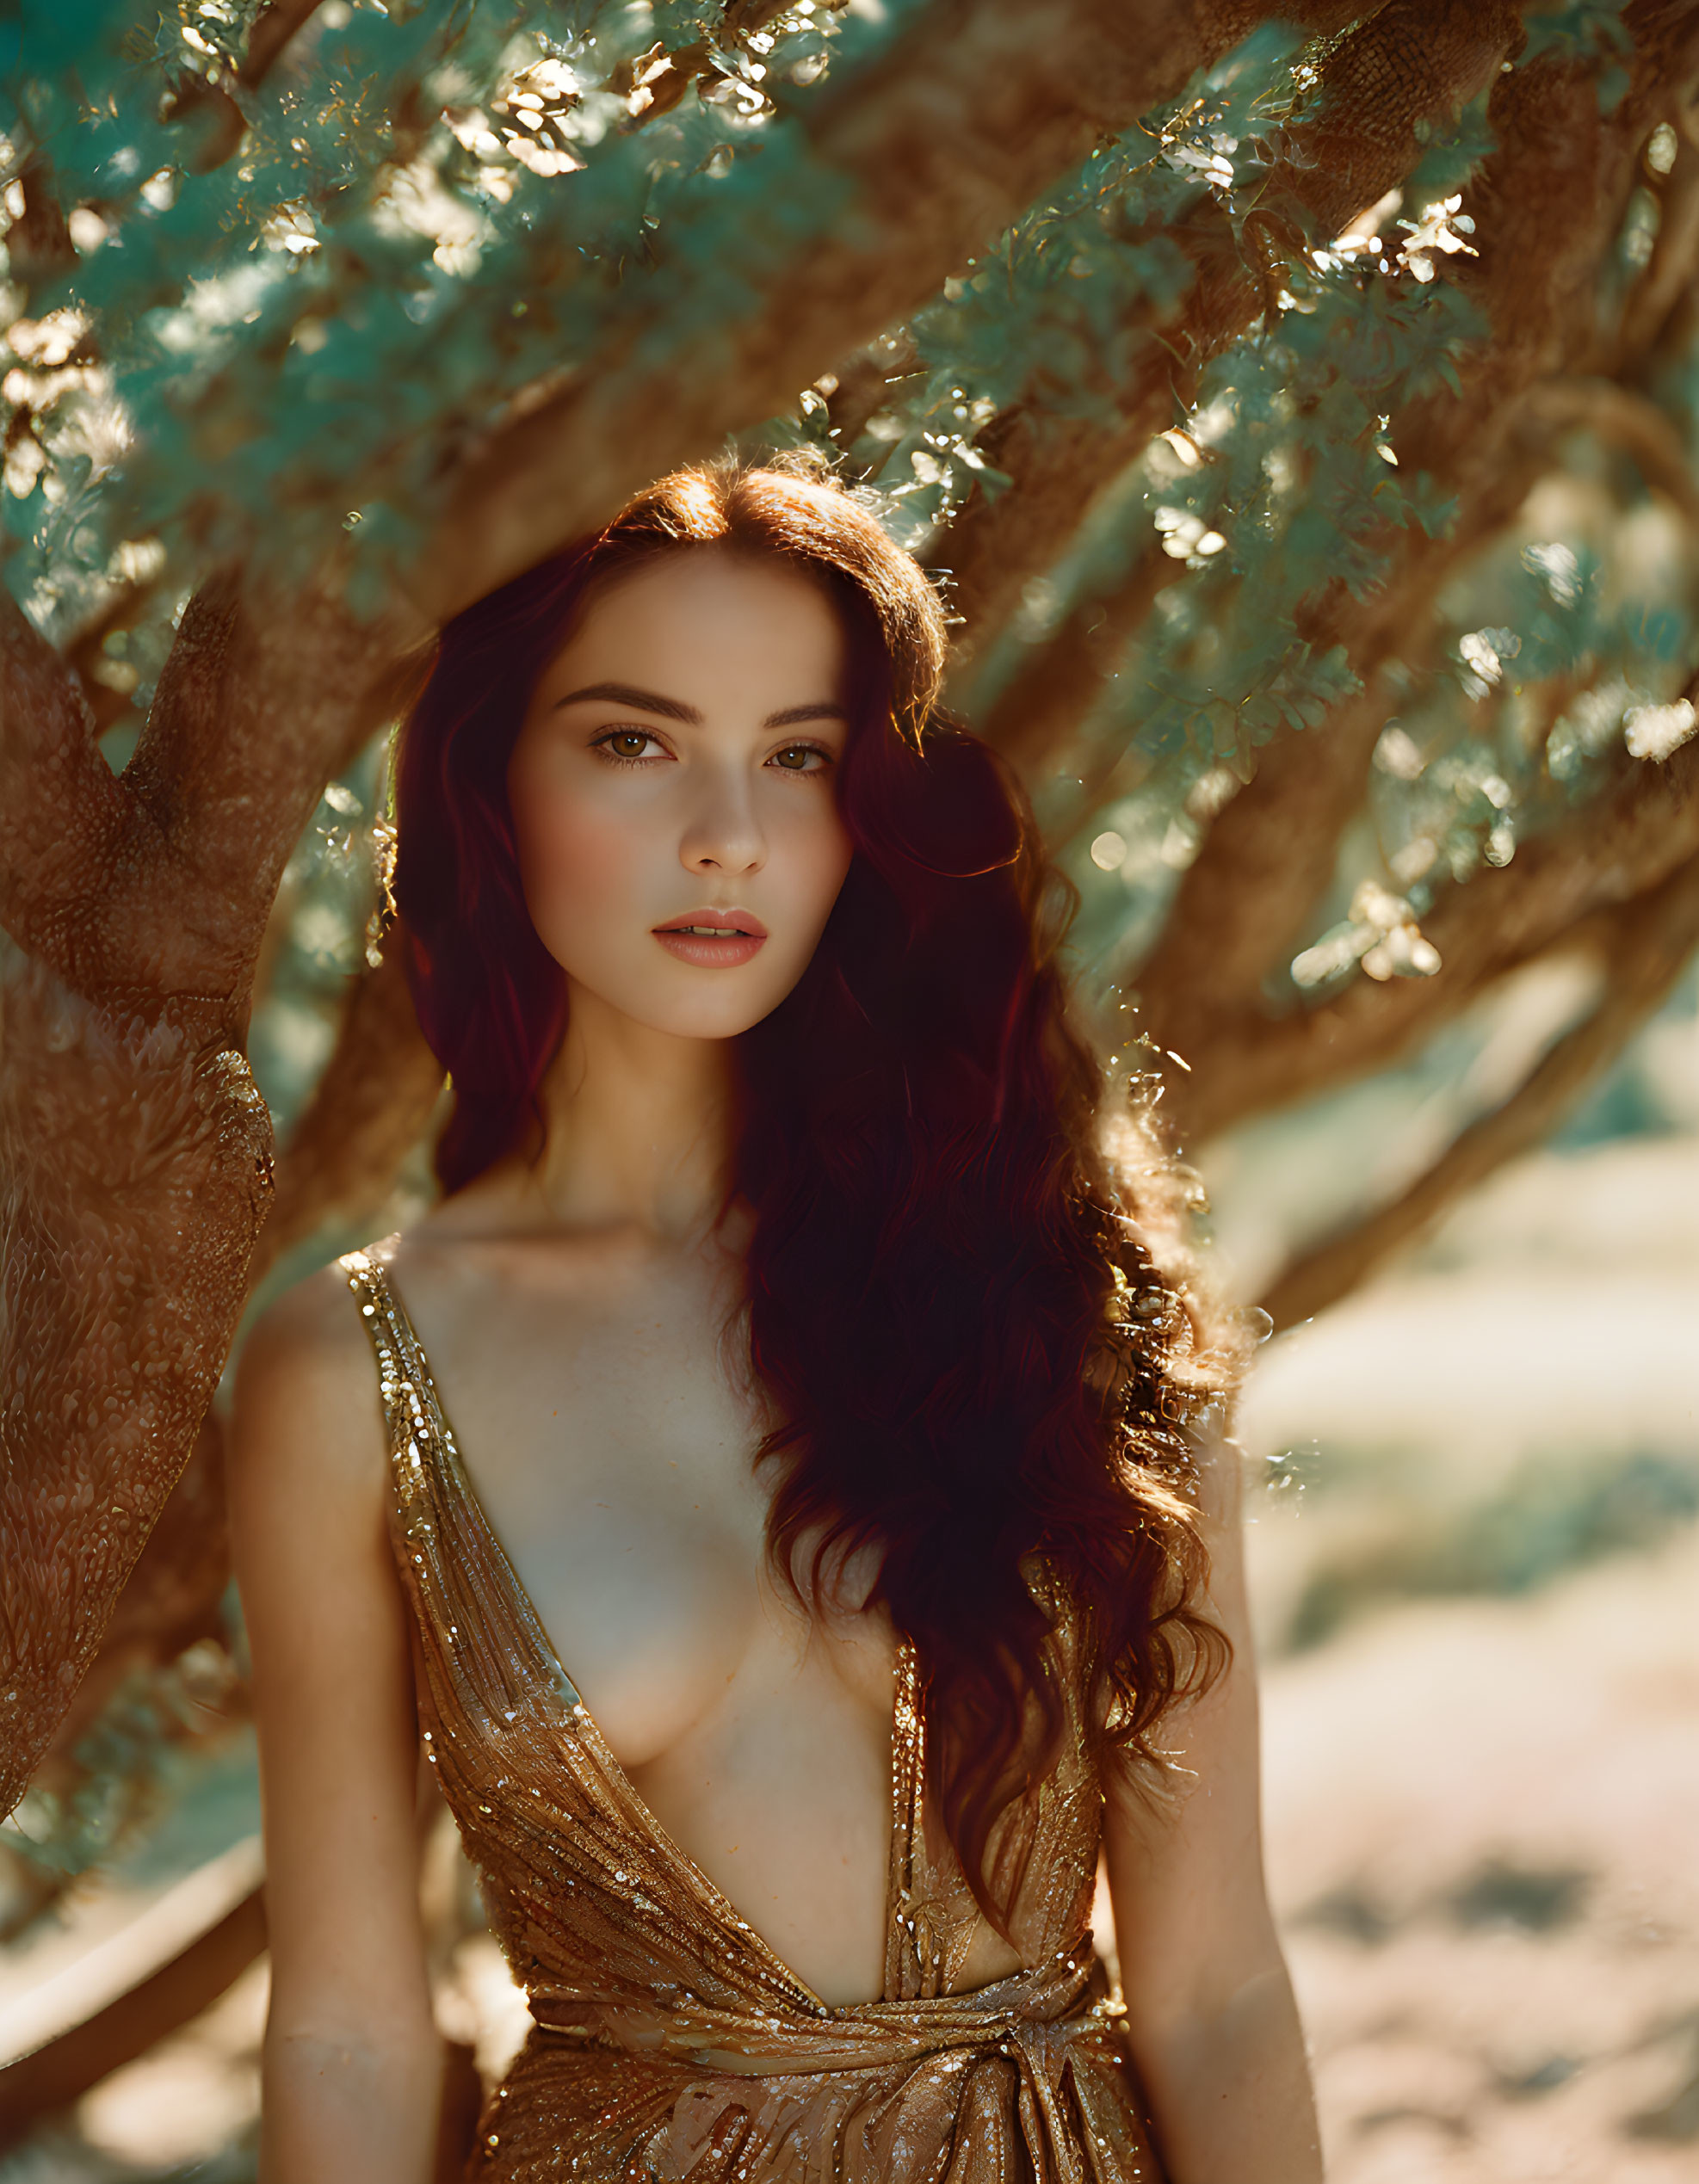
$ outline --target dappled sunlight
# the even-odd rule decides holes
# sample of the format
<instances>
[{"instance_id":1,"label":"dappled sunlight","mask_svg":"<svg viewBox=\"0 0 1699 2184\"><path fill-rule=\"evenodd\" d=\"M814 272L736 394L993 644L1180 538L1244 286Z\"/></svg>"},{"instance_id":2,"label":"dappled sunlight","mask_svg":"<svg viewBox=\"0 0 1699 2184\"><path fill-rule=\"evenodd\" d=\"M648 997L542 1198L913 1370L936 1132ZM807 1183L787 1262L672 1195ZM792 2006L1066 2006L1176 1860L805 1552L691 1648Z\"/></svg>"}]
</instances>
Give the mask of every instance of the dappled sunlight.
<instances>
[{"instance_id":1,"label":"dappled sunlight","mask_svg":"<svg viewBox=\"0 0 1699 2184\"><path fill-rule=\"evenodd\" d=\"M1699 2150L1695 1584L1699 1582L1699 3L1267 8L1199 0L1134 37L1125 2L978 0L177 0L101 5L0 10L0 487L9 556L0 616L0 1262L3 1454L0 1708L0 2184L253 2184L266 1968L247 1653L226 1558L220 1384L254 1308L341 1250L428 1207L444 1072L422 1033L396 908L392 743L442 624L585 537L663 472L726 450L814 467L921 565L948 623L948 704L1029 800L1053 864L1059 947L1114 1103L1168 1128L1239 1328L1274 1327L1242 1404L1275 1895L1313 2038L1334 2184L1677 2184ZM439 2023L471 2106L515 2047L524 2009L443 1813L428 1825L423 1905ZM931 766L942 724L903 720Z\"/></svg>"}]
</instances>

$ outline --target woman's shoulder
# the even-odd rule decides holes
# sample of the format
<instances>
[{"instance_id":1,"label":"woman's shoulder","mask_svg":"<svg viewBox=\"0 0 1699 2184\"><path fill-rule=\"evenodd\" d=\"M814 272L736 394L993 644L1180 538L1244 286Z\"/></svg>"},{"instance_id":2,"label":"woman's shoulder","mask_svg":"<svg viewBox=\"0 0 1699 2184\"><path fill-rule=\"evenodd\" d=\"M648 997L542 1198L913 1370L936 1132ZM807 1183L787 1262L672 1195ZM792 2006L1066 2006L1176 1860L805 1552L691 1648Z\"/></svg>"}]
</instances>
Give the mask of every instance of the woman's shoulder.
<instances>
[{"instance_id":1,"label":"woman's shoulder","mask_svg":"<svg viewBox=\"0 0 1699 2184\"><path fill-rule=\"evenodd\" d=\"M332 1371L356 1358L369 1367L372 1352L349 1278L351 1262L365 1256L383 1266L392 1255L397 1239L391 1237L319 1268L284 1289L267 1304L245 1336L240 1369Z\"/></svg>"},{"instance_id":2,"label":"woman's shoulder","mask_svg":"<svg viewBox=\"0 0 1699 2184\"><path fill-rule=\"evenodd\" d=\"M238 1362L234 1391L234 1445L238 1462L265 1464L271 1451L286 1449L292 1471L308 1462L329 1482L332 1477L368 1484L383 1447L377 1371L370 1340L344 1264L335 1261L289 1286L268 1304L248 1330ZM381 1261L388 1244L368 1248Z\"/></svg>"}]
</instances>

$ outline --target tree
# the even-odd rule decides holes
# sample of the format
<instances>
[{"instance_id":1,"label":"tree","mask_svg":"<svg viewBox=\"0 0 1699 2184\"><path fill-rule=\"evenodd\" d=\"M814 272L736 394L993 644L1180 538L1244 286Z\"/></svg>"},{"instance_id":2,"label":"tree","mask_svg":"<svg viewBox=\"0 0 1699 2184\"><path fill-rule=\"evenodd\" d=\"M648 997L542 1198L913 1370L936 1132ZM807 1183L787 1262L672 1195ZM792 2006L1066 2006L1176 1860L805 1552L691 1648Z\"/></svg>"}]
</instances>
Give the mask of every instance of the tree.
<instances>
[{"instance_id":1,"label":"tree","mask_svg":"<svg viewBox=\"0 0 1699 2184\"><path fill-rule=\"evenodd\" d=\"M1009 756L1081 895L1080 979L1108 1050L1191 1142L1387 1065L1523 966L1579 949L1607 966L1598 1002L1403 1194L1288 1267L1265 1301L1279 1322L1319 1310L1493 1164L1539 1138L1664 995L1699 938L1693 616L1699 0L90 0L74 18L26 0L5 64L7 600L0 602L0 918L9 939L0 1073L0 1752L9 1807L34 1777L41 1831L71 1863L92 1728L139 1668L167 1681L220 1630L221 1518L210 1403L250 1286L295 1246L374 1218L424 1136L441 1088L372 911L384 832L374 746L417 678L432 624L596 521L662 469L723 447L819 442L938 572L957 630L952 702Z\"/></svg>"}]
</instances>

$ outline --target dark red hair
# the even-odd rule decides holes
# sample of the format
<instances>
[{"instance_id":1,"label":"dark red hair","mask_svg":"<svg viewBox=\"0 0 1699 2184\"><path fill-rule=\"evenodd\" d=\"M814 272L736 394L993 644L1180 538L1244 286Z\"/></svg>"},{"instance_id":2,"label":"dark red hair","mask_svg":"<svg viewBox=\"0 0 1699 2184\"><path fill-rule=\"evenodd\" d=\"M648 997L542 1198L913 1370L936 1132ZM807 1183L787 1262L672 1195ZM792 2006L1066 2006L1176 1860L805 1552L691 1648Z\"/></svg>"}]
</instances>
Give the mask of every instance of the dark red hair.
<instances>
[{"instance_id":1,"label":"dark red hair","mask_svg":"<svg viewBox=\"0 0 1699 2184\"><path fill-rule=\"evenodd\" d=\"M746 1101L733 1187L756 1213L747 1264L750 1355L783 1422L761 1446L775 1474L768 1533L776 1564L806 1596L836 1549L877 1550L875 1598L916 1644L929 1694L934 1794L970 1885L1000 1926L1019 1875L990 1879L997 1817L1056 1757L1067 1713L1047 1658L1058 1603L1072 1602L1092 1733L1148 1756L1150 1731L1177 1694L1208 1677L1222 1643L1193 1607L1204 1572L1181 1416L1205 1388L1191 1316L1158 1271L1100 1145L1098 1065L1069 1021L1057 955L1067 895L1044 863L1024 798L993 753L936 710L945 645L942 613L922 572L859 503L817 474L729 465L678 472L635 499L603 533L510 583L452 621L399 745L395 887L422 1027L453 1079L454 1107L436 1152L439 1179L452 1192L519 1145L564 1026L563 976L535 934L521 891L506 787L508 761L533 688L602 577L660 554L708 548L781 560L824 587L847 635L849 732L835 787L855 855L813 961L789 997L738 1042Z\"/></svg>"}]
</instances>

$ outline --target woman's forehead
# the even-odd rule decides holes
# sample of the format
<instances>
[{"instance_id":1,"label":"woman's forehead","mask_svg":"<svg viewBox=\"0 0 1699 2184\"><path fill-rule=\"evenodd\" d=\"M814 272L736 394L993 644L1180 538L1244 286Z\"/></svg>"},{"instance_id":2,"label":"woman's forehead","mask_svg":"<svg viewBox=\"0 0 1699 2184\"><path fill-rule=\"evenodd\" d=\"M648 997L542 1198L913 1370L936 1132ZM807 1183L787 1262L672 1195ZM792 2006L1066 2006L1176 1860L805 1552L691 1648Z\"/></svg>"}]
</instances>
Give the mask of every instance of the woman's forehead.
<instances>
[{"instance_id":1,"label":"woman's forehead","mask_svg":"<svg viewBox=\"0 0 1699 2184\"><path fill-rule=\"evenodd\" d=\"M593 586L542 679L552 697L565 684L615 679L653 688L664 672L714 684L726 677L803 678L835 686L843 665L846 641L838 614L821 584L775 558L734 555L709 547L667 553L615 572Z\"/></svg>"}]
</instances>

